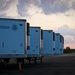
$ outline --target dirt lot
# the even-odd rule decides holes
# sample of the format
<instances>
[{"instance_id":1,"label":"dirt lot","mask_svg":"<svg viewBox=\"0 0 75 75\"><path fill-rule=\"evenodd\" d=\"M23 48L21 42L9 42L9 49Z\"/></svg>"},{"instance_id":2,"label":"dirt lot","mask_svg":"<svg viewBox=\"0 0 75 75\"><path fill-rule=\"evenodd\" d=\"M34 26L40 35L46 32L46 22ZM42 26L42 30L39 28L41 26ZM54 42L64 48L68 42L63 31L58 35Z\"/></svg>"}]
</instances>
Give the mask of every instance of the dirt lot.
<instances>
[{"instance_id":1,"label":"dirt lot","mask_svg":"<svg viewBox=\"0 0 75 75\"><path fill-rule=\"evenodd\" d=\"M8 65L6 69L5 66L2 64L0 64L0 75L75 75L75 54L66 54L59 56L55 56L45 57L43 58L43 62L41 65L39 61L38 60L37 64L34 64L32 61L31 64L28 64L28 62L25 63L23 67L23 70L21 71L19 71L17 66L16 63L11 61Z\"/></svg>"}]
</instances>

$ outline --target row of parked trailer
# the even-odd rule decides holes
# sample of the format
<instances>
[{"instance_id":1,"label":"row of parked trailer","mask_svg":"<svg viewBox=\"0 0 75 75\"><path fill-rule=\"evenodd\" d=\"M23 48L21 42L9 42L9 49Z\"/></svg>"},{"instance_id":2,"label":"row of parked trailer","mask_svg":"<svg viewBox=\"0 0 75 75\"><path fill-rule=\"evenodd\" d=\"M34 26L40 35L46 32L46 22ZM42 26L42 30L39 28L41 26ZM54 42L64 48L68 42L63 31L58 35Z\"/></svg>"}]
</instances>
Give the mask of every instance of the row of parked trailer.
<instances>
[{"instance_id":1,"label":"row of parked trailer","mask_svg":"<svg viewBox=\"0 0 75 75\"><path fill-rule=\"evenodd\" d=\"M59 55L63 54L64 46L64 38L60 33L56 33L52 31L54 30L44 30L40 28L42 27L31 27L29 23L24 19L12 19L0 18L0 59L3 63L3 61L5 62L9 62L10 60L10 58L14 58L17 59L18 62L23 62L25 58L26 59L30 61L29 62L33 59L35 62L35 64L37 59L41 59L41 63L42 61L42 57L46 56Z\"/></svg>"}]
</instances>

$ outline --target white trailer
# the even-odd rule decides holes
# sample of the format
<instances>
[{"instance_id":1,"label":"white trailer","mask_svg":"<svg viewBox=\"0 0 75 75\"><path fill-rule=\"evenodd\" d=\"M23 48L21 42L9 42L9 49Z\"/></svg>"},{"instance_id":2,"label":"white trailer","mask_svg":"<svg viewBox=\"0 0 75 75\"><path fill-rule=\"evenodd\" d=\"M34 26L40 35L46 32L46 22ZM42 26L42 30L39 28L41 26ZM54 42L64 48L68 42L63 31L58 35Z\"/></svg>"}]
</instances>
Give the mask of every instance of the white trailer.
<instances>
[{"instance_id":1,"label":"white trailer","mask_svg":"<svg viewBox=\"0 0 75 75\"><path fill-rule=\"evenodd\" d=\"M61 33L56 33L55 36L55 53L53 54L58 55L63 54L63 50L64 42L63 44L64 41L61 35L59 34Z\"/></svg>"},{"instance_id":2,"label":"white trailer","mask_svg":"<svg viewBox=\"0 0 75 75\"><path fill-rule=\"evenodd\" d=\"M60 36L60 54L63 54L64 48L64 38L61 34Z\"/></svg>"},{"instance_id":3,"label":"white trailer","mask_svg":"<svg viewBox=\"0 0 75 75\"><path fill-rule=\"evenodd\" d=\"M27 44L26 39L27 41L27 27L26 20L24 19L10 19L0 18L0 59L5 59L8 63L7 58L9 59L12 58L16 58L22 60L19 58L25 58L26 56Z\"/></svg>"},{"instance_id":4,"label":"white trailer","mask_svg":"<svg viewBox=\"0 0 75 75\"><path fill-rule=\"evenodd\" d=\"M39 27L30 27L30 47L27 51L27 57L29 61L30 64L30 60L34 59L33 60L35 61L36 64L36 60L39 58L43 58L41 56L41 28Z\"/></svg>"},{"instance_id":5,"label":"white trailer","mask_svg":"<svg viewBox=\"0 0 75 75\"><path fill-rule=\"evenodd\" d=\"M53 31L51 30L43 30L43 46L42 55L44 56L53 55Z\"/></svg>"},{"instance_id":6,"label":"white trailer","mask_svg":"<svg viewBox=\"0 0 75 75\"><path fill-rule=\"evenodd\" d=\"M55 36L55 53L53 54L57 55L60 54L60 33L56 33Z\"/></svg>"}]
</instances>

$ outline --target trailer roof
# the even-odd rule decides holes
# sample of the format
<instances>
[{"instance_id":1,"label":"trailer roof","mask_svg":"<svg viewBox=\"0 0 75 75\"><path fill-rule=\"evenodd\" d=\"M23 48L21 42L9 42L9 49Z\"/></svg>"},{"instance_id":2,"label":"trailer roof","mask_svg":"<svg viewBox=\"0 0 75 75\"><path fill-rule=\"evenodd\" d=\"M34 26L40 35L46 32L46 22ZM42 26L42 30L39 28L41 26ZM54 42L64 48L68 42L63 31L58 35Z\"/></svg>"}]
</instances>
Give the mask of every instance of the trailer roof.
<instances>
[{"instance_id":1,"label":"trailer roof","mask_svg":"<svg viewBox=\"0 0 75 75\"><path fill-rule=\"evenodd\" d=\"M40 28L42 27L38 27L30 26L30 28Z\"/></svg>"},{"instance_id":2,"label":"trailer roof","mask_svg":"<svg viewBox=\"0 0 75 75\"><path fill-rule=\"evenodd\" d=\"M60 35L60 33L55 33L56 35Z\"/></svg>"},{"instance_id":3,"label":"trailer roof","mask_svg":"<svg viewBox=\"0 0 75 75\"><path fill-rule=\"evenodd\" d=\"M53 32L53 30L42 30L45 31L49 31Z\"/></svg>"},{"instance_id":4,"label":"trailer roof","mask_svg":"<svg viewBox=\"0 0 75 75\"><path fill-rule=\"evenodd\" d=\"M0 20L17 20L22 21L26 21L26 19L20 19L8 18L0 18Z\"/></svg>"}]
</instances>

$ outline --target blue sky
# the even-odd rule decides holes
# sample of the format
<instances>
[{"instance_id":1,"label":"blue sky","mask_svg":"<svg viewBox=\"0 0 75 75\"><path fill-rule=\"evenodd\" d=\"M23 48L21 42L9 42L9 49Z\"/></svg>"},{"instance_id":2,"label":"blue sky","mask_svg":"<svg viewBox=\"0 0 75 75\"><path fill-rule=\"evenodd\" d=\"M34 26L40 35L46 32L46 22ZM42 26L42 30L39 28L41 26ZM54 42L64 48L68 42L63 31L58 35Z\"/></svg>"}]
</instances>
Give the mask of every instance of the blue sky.
<instances>
[{"instance_id":1,"label":"blue sky","mask_svg":"<svg viewBox=\"0 0 75 75\"><path fill-rule=\"evenodd\" d=\"M26 20L31 23L29 24L32 26L39 26L43 29L54 30L54 32L57 32L63 35L65 39L65 47L69 46L71 48L75 48L75 0L0 0L0 17L5 18L3 17L10 18L19 18L19 19L23 18L24 19L28 19Z\"/></svg>"}]
</instances>

